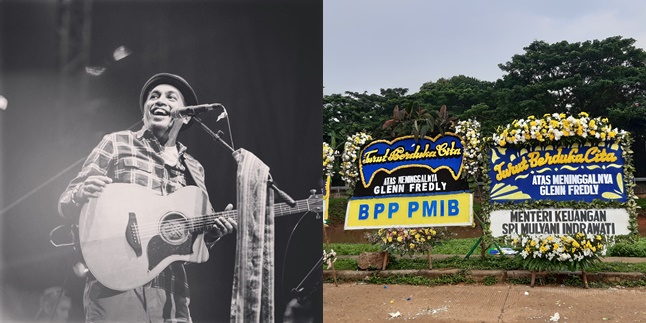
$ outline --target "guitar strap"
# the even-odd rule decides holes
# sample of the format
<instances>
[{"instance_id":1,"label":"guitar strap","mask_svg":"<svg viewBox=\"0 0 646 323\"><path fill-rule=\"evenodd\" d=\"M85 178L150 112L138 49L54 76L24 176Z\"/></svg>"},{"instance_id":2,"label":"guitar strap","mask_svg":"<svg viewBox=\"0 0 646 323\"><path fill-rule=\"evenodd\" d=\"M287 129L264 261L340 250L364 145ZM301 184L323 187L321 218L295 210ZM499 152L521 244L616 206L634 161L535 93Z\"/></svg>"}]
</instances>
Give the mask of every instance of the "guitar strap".
<instances>
[{"instance_id":1,"label":"guitar strap","mask_svg":"<svg viewBox=\"0 0 646 323\"><path fill-rule=\"evenodd\" d=\"M198 171L195 167L197 167L190 162L187 162L187 158L184 154L180 158L181 162L186 169L188 169L188 172L185 172L185 175L186 185L189 186L191 185L200 187L204 190L206 190L206 188L203 183L202 187L198 184L195 179L194 173Z\"/></svg>"},{"instance_id":2,"label":"guitar strap","mask_svg":"<svg viewBox=\"0 0 646 323\"><path fill-rule=\"evenodd\" d=\"M263 162L250 152L240 149L233 153L234 158L238 161L237 181L238 226L234 272L230 322L234 323L251 322L274 322L274 222L273 191L268 187L269 169Z\"/></svg>"},{"instance_id":3,"label":"guitar strap","mask_svg":"<svg viewBox=\"0 0 646 323\"><path fill-rule=\"evenodd\" d=\"M183 167L185 167L189 171L184 173L187 186L196 186L200 188L205 192L207 192L203 177L201 177L200 169L201 167L199 163L189 155L184 154L179 157ZM196 239L200 240L196 246L195 253L198 257L193 260L198 263L202 263L207 261L209 257L209 253L208 249L214 244L207 245L204 240L204 235L200 234L201 235L194 235L194 244ZM207 199L207 212L213 213L214 211L209 201Z\"/></svg>"}]
</instances>

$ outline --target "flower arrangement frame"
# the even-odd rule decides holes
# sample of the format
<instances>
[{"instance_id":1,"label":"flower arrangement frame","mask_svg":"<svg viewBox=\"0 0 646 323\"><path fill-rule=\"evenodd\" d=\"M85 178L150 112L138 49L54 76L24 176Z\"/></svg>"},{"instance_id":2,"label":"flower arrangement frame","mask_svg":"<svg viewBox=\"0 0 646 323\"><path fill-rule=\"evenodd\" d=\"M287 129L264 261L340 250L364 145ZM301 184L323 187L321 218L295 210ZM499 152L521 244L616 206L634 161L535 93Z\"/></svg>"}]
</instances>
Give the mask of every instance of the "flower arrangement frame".
<instances>
[{"instance_id":1,"label":"flower arrangement frame","mask_svg":"<svg viewBox=\"0 0 646 323\"><path fill-rule=\"evenodd\" d=\"M323 177L333 176L333 170L336 157L337 154L338 156L338 151L331 147L327 142L323 142Z\"/></svg>"},{"instance_id":2,"label":"flower arrangement frame","mask_svg":"<svg viewBox=\"0 0 646 323\"><path fill-rule=\"evenodd\" d=\"M491 244L493 240L490 227L491 223L490 215L494 210L541 209L547 208L594 209L619 208L626 209L629 215L629 235L615 237L616 240L633 240L639 238L637 219L637 206L634 191L634 167L631 147L633 140L629 133L612 127L607 118L590 118L587 113L582 112L575 116L567 116L562 113L547 114L540 118L531 116L526 119L518 119L503 127L499 127L492 137L484 138L484 152L496 147L514 147L521 148L539 146L562 146L589 143L613 142L620 145L624 161L623 180L627 202L596 199L590 203L579 201L532 200L521 202L491 203L490 192L491 179L488 174L490 163L489 158L483 158L481 175L484 183L482 194L482 205L483 239L486 244ZM558 241L558 246L572 245L573 241L579 244L590 242L595 248L582 249L576 254L569 248L569 259L562 259L565 249L560 252L556 249L545 249L547 236L530 239L526 237L516 237L516 243L512 243L519 251L517 255L525 260L525 265L528 270L536 271L569 269L570 270L581 270L584 275L587 268L605 254L608 237L600 236L589 237L581 233L550 238ZM527 254L523 253L532 241L535 245L531 247ZM597 248L594 243L600 243L603 248ZM553 257L544 257L552 252ZM538 246L538 250L532 249Z\"/></svg>"},{"instance_id":3,"label":"flower arrangement frame","mask_svg":"<svg viewBox=\"0 0 646 323\"><path fill-rule=\"evenodd\" d=\"M348 187L353 190L359 178L358 162L358 156L362 147L372 140L372 136L364 132L358 132L347 138L344 144L344 149L342 154L339 174Z\"/></svg>"},{"instance_id":4,"label":"flower arrangement frame","mask_svg":"<svg viewBox=\"0 0 646 323\"><path fill-rule=\"evenodd\" d=\"M425 253L434 246L446 240L451 235L446 229L438 229L426 227L422 228L400 228L378 229L367 237L370 242L380 246L381 250L401 255L413 255L417 253Z\"/></svg>"}]
</instances>

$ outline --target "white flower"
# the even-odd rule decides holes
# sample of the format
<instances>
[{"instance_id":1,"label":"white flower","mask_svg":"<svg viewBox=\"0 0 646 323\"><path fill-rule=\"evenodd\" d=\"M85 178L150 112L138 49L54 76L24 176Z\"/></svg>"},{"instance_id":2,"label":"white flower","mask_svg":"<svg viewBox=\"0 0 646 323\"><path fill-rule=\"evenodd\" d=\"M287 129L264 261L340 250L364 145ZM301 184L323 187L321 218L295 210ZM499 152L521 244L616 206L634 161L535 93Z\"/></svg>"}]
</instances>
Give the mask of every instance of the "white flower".
<instances>
[{"instance_id":1,"label":"white flower","mask_svg":"<svg viewBox=\"0 0 646 323\"><path fill-rule=\"evenodd\" d=\"M361 146L367 143L367 141L372 140L372 137L366 133L360 132L349 137L348 136L344 145L344 150L342 156L343 163L341 166L343 170L340 174L347 186L353 189L358 178L358 166L357 155Z\"/></svg>"}]
</instances>

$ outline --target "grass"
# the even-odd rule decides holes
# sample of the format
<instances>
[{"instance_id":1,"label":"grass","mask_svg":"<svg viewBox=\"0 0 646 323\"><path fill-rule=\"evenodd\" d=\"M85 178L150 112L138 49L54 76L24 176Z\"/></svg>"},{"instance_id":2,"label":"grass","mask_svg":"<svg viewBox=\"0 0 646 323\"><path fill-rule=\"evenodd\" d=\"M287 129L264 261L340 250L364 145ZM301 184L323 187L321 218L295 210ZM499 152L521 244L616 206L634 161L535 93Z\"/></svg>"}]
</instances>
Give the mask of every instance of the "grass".
<instances>
[{"instance_id":1,"label":"grass","mask_svg":"<svg viewBox=\"0 0 646 323\"><path fill-rule=\"evenodd\" d=\"M613 246L609 248L608 252L608 256L623 257L646 257L646 238L642 238L634 243L617 243Z\"/></svg>"},{"instance_id":2,"label":"grass","mask_svg":"<svg viewBox=\"0 0 646 323\"><path fill-rule=\"evenodd\" d=\"M459 254L463 255L468 253L478 239L476 238L466 238L462 239L453 239L445 242L433 248L432 254ZM364 252L375 252L380 251L379 246L371 244L359 244L337 243L331 243L329 248L334 250L339 255L359 255ZM323 247L328 250L324 243ZM479 251L480 249L475 250Z\"/></svg>"},{"instance_id":3,"label":"grass","mask_svg":"<svg viewBox=\"0 0 646 323\"><path fill-rule=\"evenodd\" d=\"M433 269L453 269L476 270L522 270L523 268L519 259L514 257L500 256L485 256L485 258L475 257L467 259L460 256L456 256L444 259L433 259ZM599 262L587 271L590 272L631 272L646 273L646 263L603 262ZM424 258L402 258L392 257L387 266L386 270L414 270L429 269L428 260ZM357 260L348 258L338 258L335 264L335 270L357 270Z\"/></svg>"},{"instance_id":4,"label":"grass","mask_svg":"<svg viewBox=\"0 0 646 323\"><path fill-rule=\"evenodd\" d=\"M522 269L522 265L519 259L515 257L487 255L483 258L479 257L480 247L477 248L470 258L465 259L463 255L467 254L478 238L466 238L464 239L453 239L433 248L432 254L452 254L457 256L441 259L433 259L433 269L488 270L513 270ZM411 270L428 269L428 261L425 255L419 255L419 257L402 257L392 254L387 269L392 270ZM634 244L618 243L609 249L608 256L621 257L646 257L646 238L642 238ZM600 262L593 266L588 272L633 272L646 273L646 263ZM332 243L331 248L340 256L357 256L364 252L375 252L380 251L378 245L366 244L352 244ZM353 259L340 257L335 264L335 270L357 270L357 260Z\"/></svg>"},{"instance_id":5,"label":"grass","mask_svg":"<svg viewBox=\"0 0 646 323\"><path fill-rule=\"evenodd\" d=\"M456 274L445 275L441 277L434 278L412 275L393 275L386 277L370 276L363 280L365 283L376 284L384 284L382 285L394 284L403 285L401 284L416 285L435 286L440 285L464 283L471 284L476 282L473 279L468 277L465 272Z\"/></svg>"},{"instance_id":6,"label":"grass","mask_svg":"<svg viewBox=\"0 0 646 323\"><path fill-rule=\"evenodd\" d=\"M479 238L463 238L461 239L453 239L446 241L439 245L434 247L431 254L456 254L463 255L467 254L474 245ZM479 252L479 247L475 250Z\"/></svg>"},{"instance_id":7,"label":"grass","mask_svg":"<svg viewBox=\"0 0 646 323\"><path fill-rule=\"evenodd\" d=\"M376 252L380 251L379 246L371 244L357 244L335 243L331 243L329 248L333 250L339 255L359 255L364 252ZM329 251L324 243L323 248Z\"/></svg>"},{"instance_id":8,"label":"grass","mask_svg":"<svg viewBox=\"0 0 646 323\"><path fill-rule=\"evenodd\" d=\"M607 256L618 257L646 257L646 237L642 237L637 242L631 243L617 243L608 249ZM477 238L464 238L460 239L452 239L434 247L431 254L447 254L464 255L468 253L477 241ZM331 243L330 248L334 250L339 255L359 255L364 252L374 252L381 251L377 245L364 243L366 244ZM481 250L479 245L474 251L473 255L477 256ZM325 243L322 247L327 250Z\"/></svg>"}]
</instances>

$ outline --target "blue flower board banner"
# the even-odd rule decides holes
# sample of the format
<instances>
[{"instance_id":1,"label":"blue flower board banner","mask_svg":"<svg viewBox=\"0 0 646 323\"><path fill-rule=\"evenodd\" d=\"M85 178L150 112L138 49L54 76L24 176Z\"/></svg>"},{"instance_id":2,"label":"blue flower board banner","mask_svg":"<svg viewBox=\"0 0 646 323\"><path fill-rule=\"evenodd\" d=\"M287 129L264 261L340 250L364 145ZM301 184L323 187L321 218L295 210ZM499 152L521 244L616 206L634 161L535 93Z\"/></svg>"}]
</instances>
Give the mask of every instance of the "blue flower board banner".
<instances>
[{"instance_id":1,"label":"blue flower board banner","mask_svg":"<svg viewBox=\"0 0 646 323\"><path fill-rule=\"evenodd\" d=\"M627 200L623 179L624 161L621 148L617 143L605 142L597 145L588 143L582 145L574 144L570 146L555 147L551 146L523 148L511 148L495 147L490 152L490 165L489 174L491 181L491 203L518 202L533 200L580 201L591 202L596 199L623 202Z\"/></svg>"},{"instance_id":2,"label":"blue flower board banner","mask_svg":"<svg viewBox=\"0 0 646 323\"><path fill-rule=\"evenodd\" d=\"M433 138L428 137L420 138L416 141L412 136L400 137L392 141L380 140L374 141L364 148L359 156L360 166L360 177L364 187L369 187L378 172L383 172L390 174L403 168L425 168L434 171L445 169L449 171L454 180L458 180L461 175L464 149L460 137L446 132L444 136L439 135Z\"/></svg>"}]
</instances>

